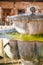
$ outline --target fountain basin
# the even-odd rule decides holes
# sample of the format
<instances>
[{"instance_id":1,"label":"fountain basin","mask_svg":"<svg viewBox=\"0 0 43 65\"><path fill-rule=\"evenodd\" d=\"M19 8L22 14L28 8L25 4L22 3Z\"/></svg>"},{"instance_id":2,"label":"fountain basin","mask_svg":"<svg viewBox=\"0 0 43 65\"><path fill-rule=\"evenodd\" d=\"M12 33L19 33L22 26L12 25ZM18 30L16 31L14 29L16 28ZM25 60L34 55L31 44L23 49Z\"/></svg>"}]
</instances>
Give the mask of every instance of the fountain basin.
<instances>
[{"instance_id":1,"label":"fountain basin","mask_svg":"<svg viewBox=\"0 0 43 65\"><path fill-rule=\"evenodd\" d=\"M21 15L9 16L8 18L9 20L12 19L14 26L14 27L19 33L23 33L36 34L42 34L43 32L43 14L19 14Z\"/></svg>"},{"instance_id":2,"label":"fountain basin","mask_svg":"<svg viewBox=\"0 0 43 65\"><path fill-rule=\"evenodd\" d=\"M43 33L43 15L19 15L17 17L15 17L15 19L14 19L15 28L18 30L18 32L20 32L21 33L22 32L23 33L24 32L24 33L28 33L28 34L42 34ZM18 27L16 28L16 27ZM17 28L19 28L17 29ZM15 20L16 19L16 20ZM19 30L18 29L19 29ZM23 32L22 31L23 31Z\"/></svg>"},{"instance_id":3,"label":"fountain basin","mask_svg":"<svg viewBox=\"0 0 43 65\"><path fill-rule=\"evenodd\" d=\"M43 42L35 41L19 41L18 39L18 45L20 56L22 61L20 61L24 64L23 65L34 65L40 63L39 59L40 60L42 60L43 62ZM27 61L29 62L26 62ZM31 64L29 64L29 63L30 63Z\"/></svg>"}]
</instances>

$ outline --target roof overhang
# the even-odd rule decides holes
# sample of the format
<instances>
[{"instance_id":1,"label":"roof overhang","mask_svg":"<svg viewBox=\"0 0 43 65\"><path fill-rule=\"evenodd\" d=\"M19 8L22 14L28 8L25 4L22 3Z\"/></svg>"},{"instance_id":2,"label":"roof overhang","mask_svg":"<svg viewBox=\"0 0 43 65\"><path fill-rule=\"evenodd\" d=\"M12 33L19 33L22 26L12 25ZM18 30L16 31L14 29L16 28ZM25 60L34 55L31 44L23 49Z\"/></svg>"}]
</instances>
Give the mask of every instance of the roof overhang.
<instances>
[{"instance_id":1,"label":"roof overhang","mask_svg":"<svg viewBox=\"0 0 43 65\"><path fill-rule=\"evenodd\" d=\"M1 1L14 1L15 2L22 1L27 2L25 1L34 2L43 2L43 0L0 0Z\"/></svg>"}]
</instances>

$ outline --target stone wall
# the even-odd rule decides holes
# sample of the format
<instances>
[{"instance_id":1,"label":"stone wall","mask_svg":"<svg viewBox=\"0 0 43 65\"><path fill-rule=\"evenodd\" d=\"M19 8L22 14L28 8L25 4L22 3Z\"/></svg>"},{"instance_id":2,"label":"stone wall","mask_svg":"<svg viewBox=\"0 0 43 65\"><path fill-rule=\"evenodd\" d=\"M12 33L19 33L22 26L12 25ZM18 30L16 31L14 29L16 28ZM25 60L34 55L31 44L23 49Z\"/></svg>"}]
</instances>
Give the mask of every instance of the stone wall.
<instances>
[{"instance_id":1,"label":"stone wall","mask_svg":"<svg viewBox=\"0 0 43 65\"><path fill-rule=\"evenodd\" d=\"M7 2L1 1L0 4L1 7L5 9L10 9L14 7L14 3L12 2L5 1Z\"/></svg>"},{"instance_id":2,"label":"stone wall","mask_svg":"<svg viewBox=\"0 0 43 65\"><path fill-rule=\"evenodd\" d=\"M26 13L27 6L28 7L30 7L32 5L38 7L39 7L39 8L43 13L43 2L17 2L13 3L15 2L11 2L5 1L7 2L2 1L1 0L0 5L3 9L14 9L14 13L17 14L18 14L18 9L24 9Z\"/></svg>"},{"instance_id":3,"label":"stone wall","mask_svg":"<svg viewBox=\"0 0 43 65\"><path fill-rule=\"evenodd\" d=\"M28 9L32 4L32 6L36 6L36 9L37 7L42 14L43 12L43 2L12 2L14 1L11 2L7 1L3 2L5 1L0 1L0 5L2 8L4 13L3 17L3 21L6 17L8 12L11 16L13 15L20 14L18 13L20 10L20 13L31 13L27 11L27 7ZM11 12L9 12L10 10ZM14 11L12 11L12 10L13 10Z\"/></svg>"},{"instance_id":4,"label":"stone wall","mask_svg":"<svg viewBox=\"0 0 43 65\"><path fill-rule=\"evenodd\" d=\"M41 10L42 13L43 11L43 2L16 2L14 6L16 7L14 9L16 12L17 15L19 9L24 9L25 11L26 14L26 10L28 6L29 8L32 4L32 6L36 6L39 10Z\"/></svg>"}]
</instances>

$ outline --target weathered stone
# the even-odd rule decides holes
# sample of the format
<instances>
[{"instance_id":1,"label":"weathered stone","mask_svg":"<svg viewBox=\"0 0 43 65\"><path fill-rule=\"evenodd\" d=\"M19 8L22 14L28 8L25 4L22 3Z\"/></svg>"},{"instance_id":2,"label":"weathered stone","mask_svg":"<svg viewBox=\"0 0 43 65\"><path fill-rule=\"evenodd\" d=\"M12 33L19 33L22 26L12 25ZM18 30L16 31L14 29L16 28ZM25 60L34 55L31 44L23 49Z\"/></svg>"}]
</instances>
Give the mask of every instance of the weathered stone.
<instances>
[{"instance_id":1,"label":"weathered stone","mask_svg":"<svg viewBox=\"0 0 43 65\"><path fill-rule=\"evenodd\" d=\"M23 15L18 15L15 17L14 18L15 23L14 21L15 26L14 24L16 30L17 30L20 34L22 31L22 30L26 32L23 33L36 34L43 34L43 15L36 14L38 15L34 14L32 14L28 15L30 14L26 15L28 14L25 15L21 14ZM17 28L21 30L18 31Z\"/></svg>"},{"instance_id":2,"label":"weathered stone","mask_svg":"<svg viewBox=\"0 0 43 65\"><path fill-rule=\"evenodd\" d=\"M32 59L34 56L34 46L35 42L31 42L27 41L29 42L23 41L18 41L18 45L19 51L21 58L25 59L26 60L32 60Z\"/></svg>"},{"instance_id":3,"label":"weathered stone","mask_svg":"<svg viewBox=\"0 0 43 65\"><path fill-rule=\"evenodd\" d=\"M11 48L11 51L14 55L14 59L20 58L18 49L17 42L16 40L11 40L10 39L9 44Z\"/></svg>"},{"instance_id":4,"label":"weathered stone","mask_svg":"<svg viewBox=\"0 0 43 65\"><path fill-rule=\"evenodd\" d=\"M43 32L43 20L38 20L34 21L35 20L31 21L28 23L28 26L29 34L42 34Z\"/></svg>"},{"instance_id":5,"label":"weathered stone","mask_svg":"<svg viewBox=\"0 0 43 65\"><path fill-rule=\"evenodd\" d=\"M37 48L37 55L41 57L39 58L43 58L43 42L36 42Z\"/></svg>"},{"instance_id":6,"label":"weathered stone","mask_svg":"<svg viewBox=\"0 0 43 65\"><path fill-rule=\"evenodd\" d=\"M21 61L23 65L36 65L37 64L37 65L40 64L41 65L43 61L43 42L38 42L38 41L18 41L18 48L19 48L20 57L21 57L22 61ZM28 62L26 62L27 60ZM29 63L31 63L29 64ZM41 63L41 64L40 63Z\"/></svg>"}]
</instances>

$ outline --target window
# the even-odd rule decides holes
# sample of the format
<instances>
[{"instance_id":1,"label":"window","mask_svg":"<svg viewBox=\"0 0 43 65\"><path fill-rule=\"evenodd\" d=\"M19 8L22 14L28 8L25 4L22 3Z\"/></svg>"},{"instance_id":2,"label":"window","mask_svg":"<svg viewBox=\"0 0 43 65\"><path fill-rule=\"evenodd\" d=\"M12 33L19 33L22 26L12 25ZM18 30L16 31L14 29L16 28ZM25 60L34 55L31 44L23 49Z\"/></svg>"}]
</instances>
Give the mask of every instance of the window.
<instances>
[{"instance_id":1,"label":"window","mask_svg":"<svg viewBox=\"0 0 43 65\"><path fill-rule=\"evenodd\" d=\"M18 14L22 14L25 13L25 9L19 9L18 12Z\"/></svg>"}]
</instances>

